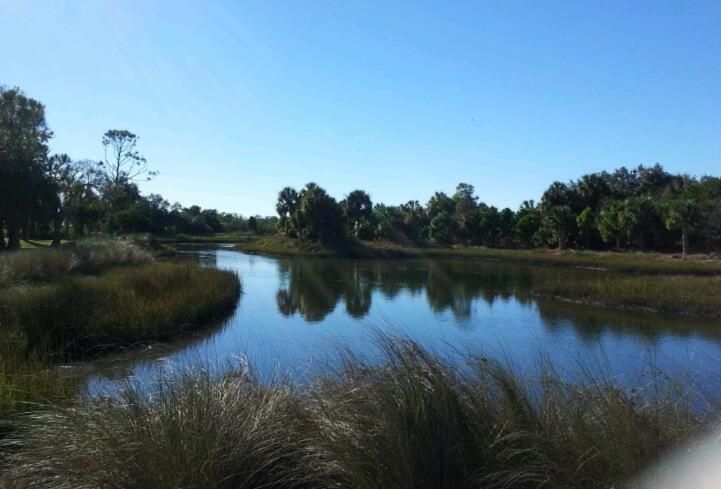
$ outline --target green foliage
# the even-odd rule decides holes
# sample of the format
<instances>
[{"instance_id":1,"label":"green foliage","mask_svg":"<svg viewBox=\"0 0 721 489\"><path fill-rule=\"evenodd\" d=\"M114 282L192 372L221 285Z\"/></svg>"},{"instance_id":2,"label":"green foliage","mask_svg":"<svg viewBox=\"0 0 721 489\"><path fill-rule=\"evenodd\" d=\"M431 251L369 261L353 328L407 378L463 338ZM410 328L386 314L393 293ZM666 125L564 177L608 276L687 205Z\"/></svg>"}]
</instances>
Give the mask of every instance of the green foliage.
<instances>
[{"instance_id":1,"label":"green foliage","mask_svg":"<svg viewBox=\"0 0 721 489\"><path fill-rule=\"evenodd\" d=\"M553 182L542 195L539 205L526 200L515 213L480 201L472 184L460 182L452 196L436 191L424 206L416 199L399 205L373 204L367 192L357 188L339 203L318 185L309 184L299 192L288 186L280 192L275 206L279 218L220 213L215 210L169 203L159 195L142 195L136 182L156 176L138 149L139 137L128 130L109 130L103 135L104 161L74 160L63 154L48 156L47 142L53 134L46 124L43 105L15 88L1 88L0 104L0 250L19 247L22 239L51 239L55 247L70 237L79 238L90 232L207 236L217 233L281 233L287 237L328 243L341 241L347 236L364 240L381 239L411 247L429 240L439 243L507 247L551 247L597 249L614 248L665 251L678 249L679 239L684 255L693 249L708 251L721 249L721 178L704 176L698 179L683 175L671 175L659 164L591 173L569 182ZM431 224L440 214L434 230ZM445 219L451 219L450 231Z\"/></svg>"},{"instance_id":2,"label":"green foliage","mask_svg":"<svg viewBox=\"0 0 721 489\"><path fill-rule=\"evenodd\" d=\"M446 244L450 243L453 238L453 221L449 214L442 212L436 215L430 222L429 236L432 241L437 243Z\"/></svg>"},{"instance_id":3,"label":"green foliage","mask_svg":"<svg viewBox=\"0 0 721 489\"><path fill-rule=\"evenodd\" d=\"M545 224L552 232L558 244L558 248L562 250L566 249L569 237L575 231L575 216L569 205L554 205L547 208L542 216Z\"/></svg>"},{"instance_id":4,"label":"green foliage","mask_svg":"<svg viewBox=\"0 0 721 489\"><path fill-rule=\"evenodd\" d=\"M346 230L349 234L361 239L368 239L372 238L373 228L373 205L370 197L364 190L353 190L340 204L343 214L343 218L347 226Z\"/></svg>"}]
</instances>

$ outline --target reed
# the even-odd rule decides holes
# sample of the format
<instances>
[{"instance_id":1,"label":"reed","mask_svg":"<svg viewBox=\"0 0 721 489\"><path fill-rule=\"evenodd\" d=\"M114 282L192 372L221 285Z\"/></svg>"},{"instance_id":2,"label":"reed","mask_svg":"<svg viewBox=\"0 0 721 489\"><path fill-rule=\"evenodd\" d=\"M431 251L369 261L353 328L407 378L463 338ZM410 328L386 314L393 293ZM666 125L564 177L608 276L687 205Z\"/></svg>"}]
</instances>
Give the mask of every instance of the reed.
<instances>
[{"instance_id":1,"label":"reed","mask_svg":"<svg viewBox=\"0 0 721 489\"><path fill-rule=\"evenodd\" d=\"M704 428L710 414L691 410L689 399L670 384L653 384L641 389L625 389L606 381L590 379L583 385L566 384L548 368L541 378L532 379L515 374L512 369L476 356L467 356L467 368L458 367L405 339L387 338L380 340L381 363L347 356L342 369L298 388L283 380L262 384L248 367L218 376L198 368L184 372L178 380L162 379L152 395L131 386L118 398L93 398L71 407L61 407L27 417L14 437L6 442L14 447L5 462L3 479L8 487L225 488L524 488L615 488Z\"/></svg>"}]
</instances>

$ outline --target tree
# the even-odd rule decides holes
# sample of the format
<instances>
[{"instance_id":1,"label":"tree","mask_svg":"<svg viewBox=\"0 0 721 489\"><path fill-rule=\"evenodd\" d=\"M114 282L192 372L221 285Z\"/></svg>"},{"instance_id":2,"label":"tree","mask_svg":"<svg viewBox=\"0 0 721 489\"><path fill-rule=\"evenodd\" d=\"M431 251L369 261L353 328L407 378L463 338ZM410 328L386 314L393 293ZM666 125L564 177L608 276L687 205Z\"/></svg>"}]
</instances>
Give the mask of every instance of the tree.
<instances>
[{"instance_id":1,"label":"tree","mask_svg":"<svg viewBox=\"0 0 721 489\"><path fill-rule=\"evenodd\" d=\"M103 216L104 207L100 197L97 192L101 185L102 174L100 170L100 163L89 160L74 161L75 171L65 204L65 215L66 233L69 222L72 222L74 232L81 236L85 234L86 228L97 228Z\"/></svg>"},{"instance_id":2,"label":"tree","mask_svg":"<svg viewBox=\"0 0 721 489\"><path fill-rule=\"evenodd\" d=\"M445 244L452 242L453 225L453 221L450 215L445 212L440 212L430 221L429 236L433 242Z\"/></svg>"},{"instance_id":3,"label":"tree","mask_svg":"<svg viewBox=\"0 0 721 489\"><path fill-rule=\"evenodd\" d=\"M113 186L118 186L141 180L149 180L156 176L158 171L148 170L147 159L137 151L138 136L127 130L109 130L103 135L102 142L105 154L105 159L102 165L108 180Z\"/></svg>"},{"instance_id":4,"label":"tree","mask_svg":"<svg viewBox=\"0 0 721 489\"><path fill-rule=\"evenodd\" d=\"M440 213L447 213L450 217L455 211L455 202L443 192L435 192L433 196L429 200L426 206L428 216L431 220Z\"/></svg>"},{"instance_id":5,"label":"tree","mask_svg":"<svg viewBox=\"0 0 721 489\"><path fill-rule=\"evenodd\" d=\"M398 209L401 220L401 230L405 238L411 241L417 242L423 239L427 236L428 221L425 209L417 200L413 200L400 205Z\"/></svg>"},{"instance_id":6,"label":"tree","mask_svg":"<svg viewBox=\"0 0 721 489\"><path fill-rule=\"evenodd\" d=\"M348 230L353 233L356 237L366 239L370 237L372 232L371 225L373 210L372 202L370 197L364 190L353 190L340 204Z\"/></svg>"},{"instance_id":7,"label":"tree","mask_svg":"<svg viewBox=\"0 0 721 489\"><path fill-rule=\"evenodd\" d=\"M569 235L572 233L575 225L575 216L569 205L555 205L546 210L543 217L546 224L549 228L557 241L559 250L566 249Z\"/></svg>"},{"instance_id":8,"label":"tree","mask_svg":"<svg viewBox=\"0 0 721 489\"><path fill-rule=\"evenodd\" d=\"M56 247L61 245L61 235L62 225L67 217L67 208L79 175L82 170L72 160L67 154L58 154L48 158L46 169L46 174L50 180L54 192L56 196L54 208L50 209L53 227L52 240L51 246Z\"/></svg>"},{"instance_id":9,"label":"tree","mask_svg":"<svg viewBox=\"0 0 721 489\"><path fill-rule=\"evenodd\" d=\"M252 233L257 234L258 230L258 218L254 216L250 216L248 220L248 228Z\"/></svg>"},{"instance_id":10,"label":"tree","mask_svg":"<svg viewBox=\"0 0 721 489\"><path fill-rule=\"evenodd\" d=\"M516 213L515 220L515 231L518 237L519 244L524 247L529 247L533 246L533 238L542 226L541 214L540 210L533 200L523 202Z\"/></svg>"},{"instance_id":11,"label":"tree","mask_svg":"<svg viewBox=\"0 0 721 489\"><path fill-rule=\"evenodd\" d=\"M700 208L695 199L684 197L679 197L667 201L664 205L663 217L665 226L670 230L681 230L681 238L682 254L685 255L689 253L689 233L698 223L700 219Z\"/></svg>"},{"instance_id":12,"label":"tree","mask_svg":"<svg viewBox=\"0 0 721 489\"><path fill-rule=\"evenodd\" d=\"M505 208L499 212L499 242L500 246L507 247L514 245L514 230L516 222L515 214L510 208Z\"/></svg>"},{"instance_id":13,"label":"tree","mask_svg":"<svg viewBox=\"0 0 721 489\"><path fill-rule=\"evenodd\" d=\"M291 187L286 187L278 193L276 205L276 212L278 213L280 220L279 224L282 232L287 236L292 237L298 237L297 223L295 221L296 213L298 206L298 192Z\"/></svg>"},{"instance_id":14,"label":"tree","mask_svg":"<svg viewBox=\"0 0 721 489\"><path fill-rule=\"evenodd\" d=\"M332 243L342 238L344 233L341 210L335 199L328 195L326 191L314 183L310 183L299 193L298 206L296 212L299 225L299 238L306 240L314 240L323 243Z\"/></svg>"},{"instance_id":15,"label":"tree","mask_svg":"<svg viewBox=\"0 0 721 489\"><path fill-rule=\"evenodd\" d=\"M14 249L20 247L20 223L39 213L44 200L47 205L50 186L43 169L48 154L47 142L53 136L45 120L45 109L42 103L28 97L18 88L6 88L0 86L0 221L4 220L8 229L8 247Z\"/></svg>"},{"instance_id":16,"label":"tree","mask_svg":"<svg viewBox=\"0 0 721 489\"><path fill-rule=\"evenodd\" d=\"M478 198L474 194L474 186L464 183L459 183L452 198L454 205L455 213L454 215L456 223L455 227L457 232L462 239L469 240L478 240L478 235L479 217L477 212L478 208Z\"/></svg>"}]
</instances>

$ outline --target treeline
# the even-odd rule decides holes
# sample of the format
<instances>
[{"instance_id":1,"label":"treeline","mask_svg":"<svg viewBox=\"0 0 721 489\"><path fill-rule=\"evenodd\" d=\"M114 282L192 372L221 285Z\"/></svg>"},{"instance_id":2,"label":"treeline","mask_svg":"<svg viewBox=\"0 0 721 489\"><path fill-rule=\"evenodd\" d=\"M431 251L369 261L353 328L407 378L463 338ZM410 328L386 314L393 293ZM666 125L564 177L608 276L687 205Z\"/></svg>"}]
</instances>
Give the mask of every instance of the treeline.
<instances>
[{"instance_id":1,"label":"treeline","mask_svg":"<svg viewBox=\"0 0 721 489\"><path fill-rule=\"evenodd\" d=\"M20 89L0 87L0 249L19 248L21 239L52 239L52 245L59 245L63 238L80 237L92 232L117 233L121 234L144 232L163 234L207 234L221 232L270 232L275 229L275 218L245 217L196 206L184 207L177 203L171 204L158 194L142 195L137 182L151 179L157 175L137 148L139 137L127 130L108 130L101 139L105 157L104 161L74 160L66 154L50 154L48 144L53 135L46 121L44 104L25 95Z\"/></svg>"},{"instance_id":2,"label":"treeline","mask_svg":"<svg viewBox=\"0 0 721 489\"><path fill-rule=\"evenodd\" d=\"M368 192L355 190L338 202L314 182L299 191L287 186L279 193L276 206L280 229L286 236L329 243L350 236L362 239L385 239L406 244L428 241L441 244L483 245L493 247L549 247L606 250L610 249L671 251L680 248L684 254L691 250L708 251L721 249L721 178L705 176L700 178L671 174L658 164L649 167L641 166L587 174L569 183L555 182L545 191L539 203L525 200L515 212L509 208L499 209L480 201L472 185L461 182L452 196L437 191L425 205L415 200L396 206L373 204Z\"/></svg>"}]
</instances>

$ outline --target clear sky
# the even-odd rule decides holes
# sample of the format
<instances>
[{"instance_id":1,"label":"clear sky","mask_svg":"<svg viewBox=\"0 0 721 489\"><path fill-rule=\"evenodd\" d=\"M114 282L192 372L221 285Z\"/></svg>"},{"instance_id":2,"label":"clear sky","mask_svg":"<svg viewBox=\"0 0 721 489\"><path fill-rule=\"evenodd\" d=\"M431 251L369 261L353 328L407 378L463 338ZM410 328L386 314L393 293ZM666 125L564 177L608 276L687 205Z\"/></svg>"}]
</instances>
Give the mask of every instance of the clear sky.
<instances>
[{"instance_id":1,"label":"clear sky","mask_svg":"<svg viewBox=\"0 0 721 489\"><path fill-rule=\"evenodd\" d=\"M286 184L298 187L313 179L339 199L356 187L368 190L374 201L396 204L413 198L425 202L436 189L451 193L458 182L472 183L485 203L516 208L524 198L537 198L552 180L568 180L588 171L659 162L674 172L721 174L721 2L637 1L512 2L278 1L241 2L0 0L0 84L16 85L46 104L48 120L55 134L51 149L79 158L102 158L101 135L109 128L128 129L141 136L140 149L160 175L141 189L163 194L168 200L246 214L273 214L276 192Z\"/></svg>"}]
</instances>

